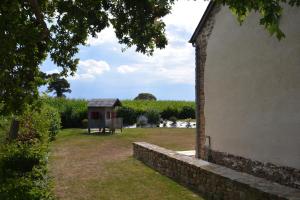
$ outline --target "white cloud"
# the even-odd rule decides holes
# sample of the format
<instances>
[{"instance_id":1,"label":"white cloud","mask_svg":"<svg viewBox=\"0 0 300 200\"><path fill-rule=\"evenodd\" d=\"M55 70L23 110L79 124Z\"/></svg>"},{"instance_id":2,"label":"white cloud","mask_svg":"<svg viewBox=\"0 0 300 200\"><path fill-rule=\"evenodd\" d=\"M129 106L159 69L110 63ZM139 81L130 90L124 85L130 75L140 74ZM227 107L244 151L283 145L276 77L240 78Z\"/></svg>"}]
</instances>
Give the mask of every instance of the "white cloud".
<instances>
[{"instance_id":1,"label":"white cloud","mask_svg":"<svg viewBox=\"0 0 300 200\"><path fill-rule=\"evenodd\" d=\"M137 72L137 77L140 77L141 81L148 84L152 82L161 81L172 83L194 84L194 70L195 66L194 57L194 50L191 44L187 44L180 46L174 47L172 44L168 46L167 45L166 49L156 51L152 57L148 57L143 55L136 56L133 66L139 66L139 70Z\"/></svg>"},{"instance_id":2,"label":"white cloud","mask_svg":"<svg viewBox=\"0 0 300 200\"><path fill-rule=\"evenodd\" d=\"M69 78L71 80L92 80L96 78L98 76L102 74L106 71L110 71L110 67L108 63L104 61L100 60L99 61L91 59L89 59L87 60L79 61L79 65L77 71L77 72L74 76Z\"/></svg>"},{"instance_id":3,"label":"white cloud","mask_svg":"<svg viewBox=\"0 0 300 200\"><path fill-rule=\"evenodd\" d=\"M109 71L110 69L110 67L108 63L104 61L99 61L91 59L88 60L80 61L79 64L80 69L88 74L92 74L97 75L101 74L105 71Z\"/></svg>"},{"instance_id":4,"label":"white cloud","mask_svg":"<svg viewBox=\"0 0 300 200\"><path fill-rule=\"evenodd\" d=\"M201 17L205 10L209 2L210 1L199 0L195 1L189 0L191 1L182 1L182 0L176 2L172 9L172 13L171 14L164 17L164 22L165 22L167 26L174 26L178 28L180 30L184 30L188 32L194 31L201 18Z\"/></svg>"},{"instance_id":5,"label":"white cloud","mask_svg":"<svg viewBox=\"0 0 300 200\"><path fill-rule=\"evenodd\" d=\"M131 79L146 84L150 84L154 83L158 81L162 81L166 83L173 83L194 84L195 82L194 72L195 66L194 49L190 43L186 42L179 45L175 45L172 41L165 49L157 50L154 52L153 56L148 56L134 52L134 50L130 49L124 52L121 56L123 56L126 58L130 58L130 62L126 63L127 67L122 67L122 70L118 68L118 72L123 71L125 72L128 67L127 66L134 68L135 73L131 75Z\"/></svg>"},{"instance_id":6,"label":"white cloud","mask_svg":"<svg viewBox=\"0 0 300 200\"><path fill-rule=\"evenodd\" d=\"M134 60L126 66L139 66L138 71L130 77L138 79L145 84L150 84L159 81L163 81L167 83L180 83L193 85L195 82L195 74L194 76L195 66L194 49L188 41L199 22L209 2L207 1L176 1L172 9L172 13L163 19L166 24L166 32L169 44L166 48L161 50L157 49L155 50L154 55L149 57L139 53L135 53L133 47L123 53L123 55ZM118 72L127 70L118 70Z\"/></svg>"},{"instance_id":7,"label":"white cloud","mask_svg":"<svg viewBox=\"0 0 300 200\"><path fill-rule=\"evenodd\" d=\"M134 67L126 65L122 65L118 67L117 70L118 72L124 74L136 72L138 69L137 67Z\"/></svg>"},{"instance_id":8,"label":"white cloud","mask_svg":"<svg viewBox=\"0 0 300 200\"><path fill-rule=\"evenodd\" d=\"M55 73L59 73L61 72L57 69L51 69L53 70L49 70L44 73L51 74Z\"/></svg>"},{"instance_id":9,"label":"white cloud","mask_svg":"<svg viewBox=\"0 0 300 200\"><path fill-rule=\"evenodd\" d=\"M118 43L118 41L115 35L114 29L113 29L111 25L110 27L106 28L99 33L98 33L96 38L94 38L91 36L90 35L87 41L87 44L93 46L97 46L105 44L114 44Z\"/></svg>"},{"instance_id":10,"label":"white cloud","mask_svg":"<svg viewBox=\"0 0 300 200\"><path fill-rule=\"evenodd\" d=\"M173 83L180 83L189 84L193 84L195 83L194 76L194 69L189 67L185 68L180 67L177 67L173 68L160 68L157 73L160 77L161 80L166 80L166 79L172 82Z\"/></svg>"},{"instance_id":11,"label":"white cloud","mask_svg":"<svg viewBox=\"0 0 300 200\"><path fill-rule=\"evenodd\" d=\"M95 79L95 76L90 74L81 74L77 73L73 76L70 76L66 79L71 80L79 80L83 81L84 79L84 81L93 80Z\"/></svg>"},{"instance_id":12,"label":"white cloud","mask_svg":"<svg viewBox=\"0 0 300 200\"><path fill-rule=\"evenodd\" d=\"M116 71L112 71L110 75L119 78L120 74L130 74L131 79L146 84L150 84L159 81L163 81L167 83L175 83L194 84L195 82L194 72L195 66L194 49L188 41L200 20L208 4L208 1L191 1L175 1L175 4L172 9L172 13L163 18L163 19L166 24L166 33L169 43L165 49L156 49L153 56L149 57L139 53L136 53L134 47L128 49L124 52L118 51L123 47L119 44L112 27L107 28L98 34L98 38L89 38L87 42L92 46L99 46L111 49L116 55L124 57L125 63L122 58L122 65L118 66ZM99 75L110 69L109 65L104 61L87 60L80 62L79 72L76 74L75 79L88 80L93 79L95 75ZM116 72L119 75L112 74Z\"/></svg>"}]
</instances>

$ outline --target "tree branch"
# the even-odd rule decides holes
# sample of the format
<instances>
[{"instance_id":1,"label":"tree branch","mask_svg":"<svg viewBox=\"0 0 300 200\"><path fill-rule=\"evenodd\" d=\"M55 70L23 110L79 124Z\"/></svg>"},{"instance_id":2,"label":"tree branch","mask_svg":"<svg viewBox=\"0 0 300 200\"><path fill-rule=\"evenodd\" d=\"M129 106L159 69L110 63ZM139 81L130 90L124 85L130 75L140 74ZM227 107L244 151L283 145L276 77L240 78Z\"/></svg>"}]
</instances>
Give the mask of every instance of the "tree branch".
<instances>
[{"instance_id":1,"label":"tree branch","mask_svg":"<svg viewBox=\"0 0 300 200\"><path fill-rule=\"evenodd\" d=\"M44 20L44 16L38 4L38 1L36 0L24 0L28 2L36 18L38 23L42 26L43 30L42 35L42 39L45 39L49 37L50 36L50 32Z\"/></svg>"}]
</instances>

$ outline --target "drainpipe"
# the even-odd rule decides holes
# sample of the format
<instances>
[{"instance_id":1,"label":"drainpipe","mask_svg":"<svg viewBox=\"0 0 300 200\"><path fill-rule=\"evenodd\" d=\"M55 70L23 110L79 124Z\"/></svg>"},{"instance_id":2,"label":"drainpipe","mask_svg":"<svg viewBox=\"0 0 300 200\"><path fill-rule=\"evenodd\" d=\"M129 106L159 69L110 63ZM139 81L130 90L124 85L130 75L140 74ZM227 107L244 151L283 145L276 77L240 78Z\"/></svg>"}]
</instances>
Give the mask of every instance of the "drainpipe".
<instances>
[{"instance_id":1,"label":"drainpipe","mask_svg":"<svg viewBox=\"0 0 300 200\"><path fill-rule=\"evenodd\" d=\"M206 160L210 162L212 160L211 151L211 137L207 135L206 138L207 140L208 138L208 147L205 149L207 150L206 155Z\"/></svg>"},{"instance_id":2,"label":"drainpipe","mask_svg":"<svg viewBox=\"0 0 300 200\"><path fill-rule=\"evenodd\" d=\"M196 111L196 129L195 152L195 156L196 158L200 158L200 117L199 113L200 108L199 103L200 98L199 89L199 76L198 78L199 72L198 56L199 48L197 45L193 44L193 45L195 48L196 65L195 72L195 93Z\"/></svg>"},{"instance_id":3,"label":"drainpipe","mask_svg":"<svg viewBox=\"0 0 300 200\"><path fill-rule=\"evenodd\" d=\"M195 69L195 97L196 107L195 112L196 122L196 126L195 143L195 158L200 158L200 145L199 147L200 141L200 132L199 123L200 119L199 114L199 103L198 105L199 97L199 93L198 89L199 89L198 83L199 85L198 76L198 61L197 57L199 49L195 43L193 41L192 46L195 47L195 60L196 64Z\"/></svg>"}]
</instances>

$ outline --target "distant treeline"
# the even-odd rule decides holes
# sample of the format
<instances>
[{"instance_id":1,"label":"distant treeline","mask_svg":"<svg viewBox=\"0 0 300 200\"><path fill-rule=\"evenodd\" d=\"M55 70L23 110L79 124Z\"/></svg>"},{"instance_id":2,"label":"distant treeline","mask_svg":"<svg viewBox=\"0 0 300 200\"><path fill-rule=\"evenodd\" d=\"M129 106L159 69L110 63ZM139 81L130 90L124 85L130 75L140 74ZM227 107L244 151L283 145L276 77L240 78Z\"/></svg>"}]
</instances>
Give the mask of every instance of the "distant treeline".
<instances>
[{"instance_id":1,"label":"distant treeline","mask_svg":"<svg viewBox=\"0 0 300 200\"><path fill-rule=\"evenodd\" d=\"M122 107L118 109L117 115L123 118L125 125L129 125L135 123L136 118L140 115L142 115L151 110L157 111L160 115L162 119L168 119L171 117L175 117L179 119L195 118L195 102L191 101L177 101L165 100L153 101L131 100L121 100L122 104ZM62 128L71 128L82 127L82 120L87 118L87 100L81 99L52 98L48 97L43 100L49 105L57 109L61 116Z\"/></svg>"}]
</instances>

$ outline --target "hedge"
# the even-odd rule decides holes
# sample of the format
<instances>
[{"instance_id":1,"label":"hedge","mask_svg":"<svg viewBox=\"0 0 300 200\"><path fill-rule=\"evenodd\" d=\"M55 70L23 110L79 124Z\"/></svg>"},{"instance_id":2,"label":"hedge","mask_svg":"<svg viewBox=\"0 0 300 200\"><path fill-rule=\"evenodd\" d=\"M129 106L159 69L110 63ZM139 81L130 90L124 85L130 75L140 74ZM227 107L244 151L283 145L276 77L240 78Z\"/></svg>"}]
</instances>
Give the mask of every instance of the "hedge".
<instances>
[{"instance_id":1,"label":"hedge","mask_svg":"<svg viewBox=\"0 0 300 200\"><path fill-rule=\"evenodd\" d=\"M3 141L0 144L0 199L13 200L41 200L39 199L49 200L54 199L53 197L51 185L51 180L48 175L47 165L48 159L48 150L49 142L54 139L60 127L60 121L58 112L53 108L39 103L36 105L26 106L24 113L20 116L14 116L18 120L20 125L18 135L16 139ZM6 133L8 130L6 126L6 128Z\"/></svg>"}]
</instances>

